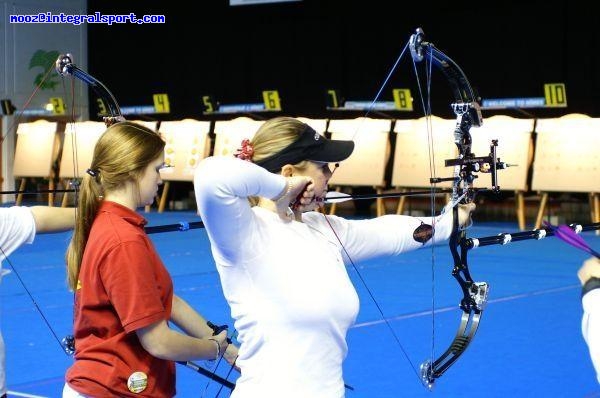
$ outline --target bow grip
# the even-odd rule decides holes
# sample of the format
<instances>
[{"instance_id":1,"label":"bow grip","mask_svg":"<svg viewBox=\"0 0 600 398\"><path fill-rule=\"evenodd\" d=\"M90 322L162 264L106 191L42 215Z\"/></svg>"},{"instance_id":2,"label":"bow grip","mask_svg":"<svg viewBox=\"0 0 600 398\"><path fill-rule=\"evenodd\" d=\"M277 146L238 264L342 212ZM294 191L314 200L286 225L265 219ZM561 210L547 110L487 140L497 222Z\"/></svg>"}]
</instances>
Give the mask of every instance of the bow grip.
<instances>
[{"instance_id":1,"label":"bow grip","mask_svg":"<svg viewBox=\"0 0 600 398\"><path fill-rule=\"evenodd\" d=\"M213 336L220 334L222 331L227 330L228 330L228 325L216 325L209 321L207 321L207 325L213 330ZM232 344L232 340L228 337L226 339L228 344Z\"/></svg>"}]
</instances>

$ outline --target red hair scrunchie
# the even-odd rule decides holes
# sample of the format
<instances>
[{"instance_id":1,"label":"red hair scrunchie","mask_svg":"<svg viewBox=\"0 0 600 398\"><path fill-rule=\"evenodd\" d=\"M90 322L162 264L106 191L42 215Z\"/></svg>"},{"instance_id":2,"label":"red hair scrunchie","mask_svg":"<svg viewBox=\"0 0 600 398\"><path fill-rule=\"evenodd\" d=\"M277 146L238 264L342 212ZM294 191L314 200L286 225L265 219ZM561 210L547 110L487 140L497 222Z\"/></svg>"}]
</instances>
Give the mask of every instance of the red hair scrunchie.
<instances>
[{"instance_id":1,"label":"red hair scrunchie","mask_svg":"<svg viewBox=\"0 0 600 398\"><path fill-rule=\"evenodd\" d=\"M234 156L240 159L252 162L252 158L254 153L254 149L249 139L244 139L241 144L241 148L237 149L235 153L234 152Z\"/></svg>"}]
</instances>

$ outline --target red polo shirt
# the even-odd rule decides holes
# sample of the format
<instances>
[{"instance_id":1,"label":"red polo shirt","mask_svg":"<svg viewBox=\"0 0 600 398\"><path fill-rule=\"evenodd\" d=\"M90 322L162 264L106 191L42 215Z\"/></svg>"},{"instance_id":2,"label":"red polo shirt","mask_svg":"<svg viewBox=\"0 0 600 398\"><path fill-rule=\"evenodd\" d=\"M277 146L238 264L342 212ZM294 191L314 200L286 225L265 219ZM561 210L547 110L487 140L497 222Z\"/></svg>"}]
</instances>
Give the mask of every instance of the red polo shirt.
<instances>
[{"instance_id":1,"label":"red polo shirt","mask_svg":"<svg viewBox=\"0 0 600 398\"><path fill-rule=\"evenodd\" d=\"M79 285L75 295L74 330L76 351L74 364L67 371L66 380L70 386L81 394L97 397L117 396L124 397L171 397L175 395L175 362L154 358L141 346L135 331L158 321L170 319L173 294L172 280L151 242L143 230L146 220L134 211L113 202L103 202L91 229L84 253L79 278ZM131 392L128 386L128 379L134 379L143 386L145 377L138 372L143 372L147 377L147 386L140 392Z\"/></svg>"}]
</instances>

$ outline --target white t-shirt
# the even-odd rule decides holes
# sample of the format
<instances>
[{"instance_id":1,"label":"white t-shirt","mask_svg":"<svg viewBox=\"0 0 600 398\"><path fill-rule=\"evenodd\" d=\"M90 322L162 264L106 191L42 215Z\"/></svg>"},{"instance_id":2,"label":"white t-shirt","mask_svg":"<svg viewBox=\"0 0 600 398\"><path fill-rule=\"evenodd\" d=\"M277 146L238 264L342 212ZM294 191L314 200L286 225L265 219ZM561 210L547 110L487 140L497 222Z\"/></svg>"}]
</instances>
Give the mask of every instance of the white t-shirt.
<instances>
[{"instance_id":1,"label":"white t-shirt","mask_svg":"<svg viewBox=\"0 0 600 398\"><path fill-rule=\"evenodd\" d=\"M3 260L24 243L32 243L35 237L35 221L32 213L30 209L25 207L12 206L14 207L0 207L0 279L4 272L1 266Z\"/></svg>"},{"instance_id":2,"label":"white t-shirt","mask_svg":"<svg viewBox=\"0 0 600 398\"><path fill-rule=\"evenodd\" d=\"M346 271L346 251L354 262L379 256L394 255L424 246L413 239L413 231L423 222L431 224L431 218L420 219L406 216L388 215L369 220L348 220L315 212L303 213L303 222L284 222L276 213L260 207L250 207L247 196L275 197L284 189L286 182L282 176L270 173L251 163L230 157L215 157L203 160L196 169L194 184L199 213L206 227L225 296L230 306L240 344L237 364L242 372L231 397L331 398L344 396L344 384L342 376L342 363L347 354L346 335L348 328L354 324L358 311L359 299ZM449 216L439 217L435 228L437 240L447 239L451 230L452 219L450 211Z\"/></svg>"},{"instance_id":3,"label":"white t-shirt","mask_svg":"<svg viewBox=\"0 0 600 398\"><path fill-rule=\"evenodd\" d=\"M582 333L585 340L588 345L589 350L592 361L596 370L598 383L600 383L600 289L595 289L586 293L582 298L582 304L584 312L582 319Z\"/></svg>"}]
</instances>

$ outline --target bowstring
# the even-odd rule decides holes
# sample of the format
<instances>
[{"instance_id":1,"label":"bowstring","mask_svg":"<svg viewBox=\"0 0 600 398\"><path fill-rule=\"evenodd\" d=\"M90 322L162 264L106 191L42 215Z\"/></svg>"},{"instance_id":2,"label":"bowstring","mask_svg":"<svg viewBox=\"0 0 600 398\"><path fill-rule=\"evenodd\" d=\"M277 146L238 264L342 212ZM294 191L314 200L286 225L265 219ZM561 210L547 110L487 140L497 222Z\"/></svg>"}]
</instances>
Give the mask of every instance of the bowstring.
<instances>
[{"instance_id":1,"label":"bowstring","mask_svg":"<svg viewBox=\"0 0 600 398\"><path fill-rule=\"evenodd\" d=\"M437 176L433 132L431 100L431 85L432 81L433 53L429 51L429 56L426 60L426 95L423 95L423 90L417 66L414 58L412 61L418 87L419 96L424 114L427 133L428 156L430 175L430 211L433 231L435 232L435 224L437 220L435 216L436 208L436 201L435 192L437 188L435 180ZM398 336L392 328L375 298L373 293L342 243L340 238L327 217L324 218L338 241L351 264L376 307L381 317L388 327L406 359L410 365L418 379L423 383L422 377L409 357ZM435 285L435 265L436 261L435 252L435 242L432 242L431 249L431 312L432 316L431 320L432 326L431 355L431 363L435 357L435 314L436 302L435 298L436 294ZM360 130L366 119L373 109L377 101L395 70L410 43L408 41L396 60L367 110L355 132L352 137L353 141ZM339 166L338 162L333 170L332 175ZM456 205L453 201L451 207Z\"/></svg>"},{"instance_id":2,"label":"bowstring","mask_svg":"<svg viewBox=\"0 0 600 398\"><path fill-rule=\"evenodd\" d=\"M352 141L355 141L356 135L361 131L362 127L366 120L373 110L378 100L386 86L396 70L398 65L403 57L409 45L408 40L406 44L397 58L377 92L374 98L370 103L358 126L356 128L351 138Z\"/></svg>"},{"instance_id":3,"label":"bowstring","mask_svg":"<svg viewBox=\"0 0 600 398\"><path fill-rule=\"evenodd\" d=\"M429 52L429 56L426 60L426 98L423 94L418 71L415 60L413 59L414 70L416 75L416 79L418 83L419 95L421 99L426 120L427 140L430 177L430 187L431 191L430 198L430 213L432 220L432 227L435 235L435 228L436 220L435 216L436 208L436 201L435 192L437 187L435 182L437 177L433 133L433 122L432 117L431 94L432 70L433 63L432 56L432 52ZM435 268L436 259L435 254L435 244L432 243L431 248L431 320L431 363L433 363L435 356L435 322L436 294L435 283L436 279ZM428 101L425 106L424 98Z\"/></svg>"},{"instance_id":4,"label":"bowstring","mask_svg":"<svg viewBox=\"0 0 600 398\"><path fill-rule=\"evenodd\" d=\"M48 319L43 312L29 289L27 287L18 270L10 260L6 254L2 247L0 247L0 252L4 260L8 263L29 297L45 323L49 329L54 338L57 342L61 348L61 350L67 354L60 339L51 325ZM1 278L4 276L0 276L0 280Z\"/></svg>"},{"instance_id":5,"label":"bowstring","mask_svg":"<svg viewBox=\"0 0 600 398\"><path fill-rule=\"evenodd\" d=\"M366 281L351 257L331 223L324 212L322 212L326 222L337 240L361 282L375 306L381 318L386 325L411 368L417 378L422 384L422 379L415 365L411 360L407 352L383 311L376 299L374 294L367 284ZM352 137L352 141L354 141L362 126L373 109L377 101L391 78L409 46L409 41L408 41L397 58L377 92L366 111L361 121L357 127ZM332 173L333 174L339 166L337 162Z\"/></svg>"},{"instance_id":6,"label":"bowstring","mask_svg":"<svg viewBox=\"0 0 600 398\"><path fill-rule=\"evenodd\" d=\"M71 143L71 150L73 162L72 166L73 168L73 180L69 182L74 190L74 202L76 210L76 218L77 216L79 184L78 179L79 179L78 164L78 152L77 137L75 119L75 79L72 75L69 80L70 81L71 95L71 116L70 121L67 126L69 127ZM62 75L63 88L66 93L65 77Z\"/></svg>"},{"instance_id":7,"label":"bowstring","mask_svg":"<svg viewBox=\"0 0 600 398\"><path fill-rule=\"evenodd\" d=\"M0 138L0 147L4 142L4 141L10 132L16 129L17 126L23 116L25 111L29 106L31 102L43 84L47 79L49 75L54 69L54 65L51 65L35 88L23 105L21 109L13 119L12 123L8 127L5 134Z\"/></svg>"},{"instance_id":8,"label":"bowstring","mask_svg":"<svg viewBox=\"0 0 600 398\"><path fill-rule=\"evenodd\" d=\"M59 345L64 353L69 356L65 349L61 340L47 318L31 292L25 283L19 272L2 247L0 245L0 252L3 258L2 260L6 260L12 270L29 297L32 303L42 318L52 335ZM3 144L5 139L11 131L16 130L16 127L35 96L50 74L54 69L54 65L51 65L24 104L21 110L13 120L12 124L7 128L7 132L0 139L0 146Z\"/></svg>"},{"instance_id":9,"label":"bowstring","mask_svg":"<svg viewBox=\"0 0 600 398\"><path fill-rule=\"evenodd\" d=\"M381 307L375 298L375 296L372 291L368 286L362 274L358 269L341 240L341 239L333 227L330 221L324 213L323 213L325 220L332 231L336 239L340 244L342 249L352 266L364 287L379 313L382 319L390 331L392 335L402 352L405 358L409 363L417 378L420 379L420 376L414 364L410 359L406 350L400 341L400 340L384 313Z\"/></svg>"},{"instance_id":10,"label":"bowstring","mask_svg":"<svg viewBox=\"0 0 600 398\"><path fill-rule=\"evenodd\" d=\"M74 191L75 223L76 224L79 216L78 205L79 190L78 169L78 155L77 136L75 120L75 77L71 75L69 79L70 83L71 99L71 115L70 122L65 127L65 134L68 127L69 131L70 129L71 151L73 162L72 166L73 168L73 179L68 183ZM73 300L71 328L71 332L74 333L76 299L77 285L73 290ZM60 73L63 89L66 97L67 87L65 83L65 76ZM68 195L65 191L64 195Z\"/></svg>"}]
</instances>

